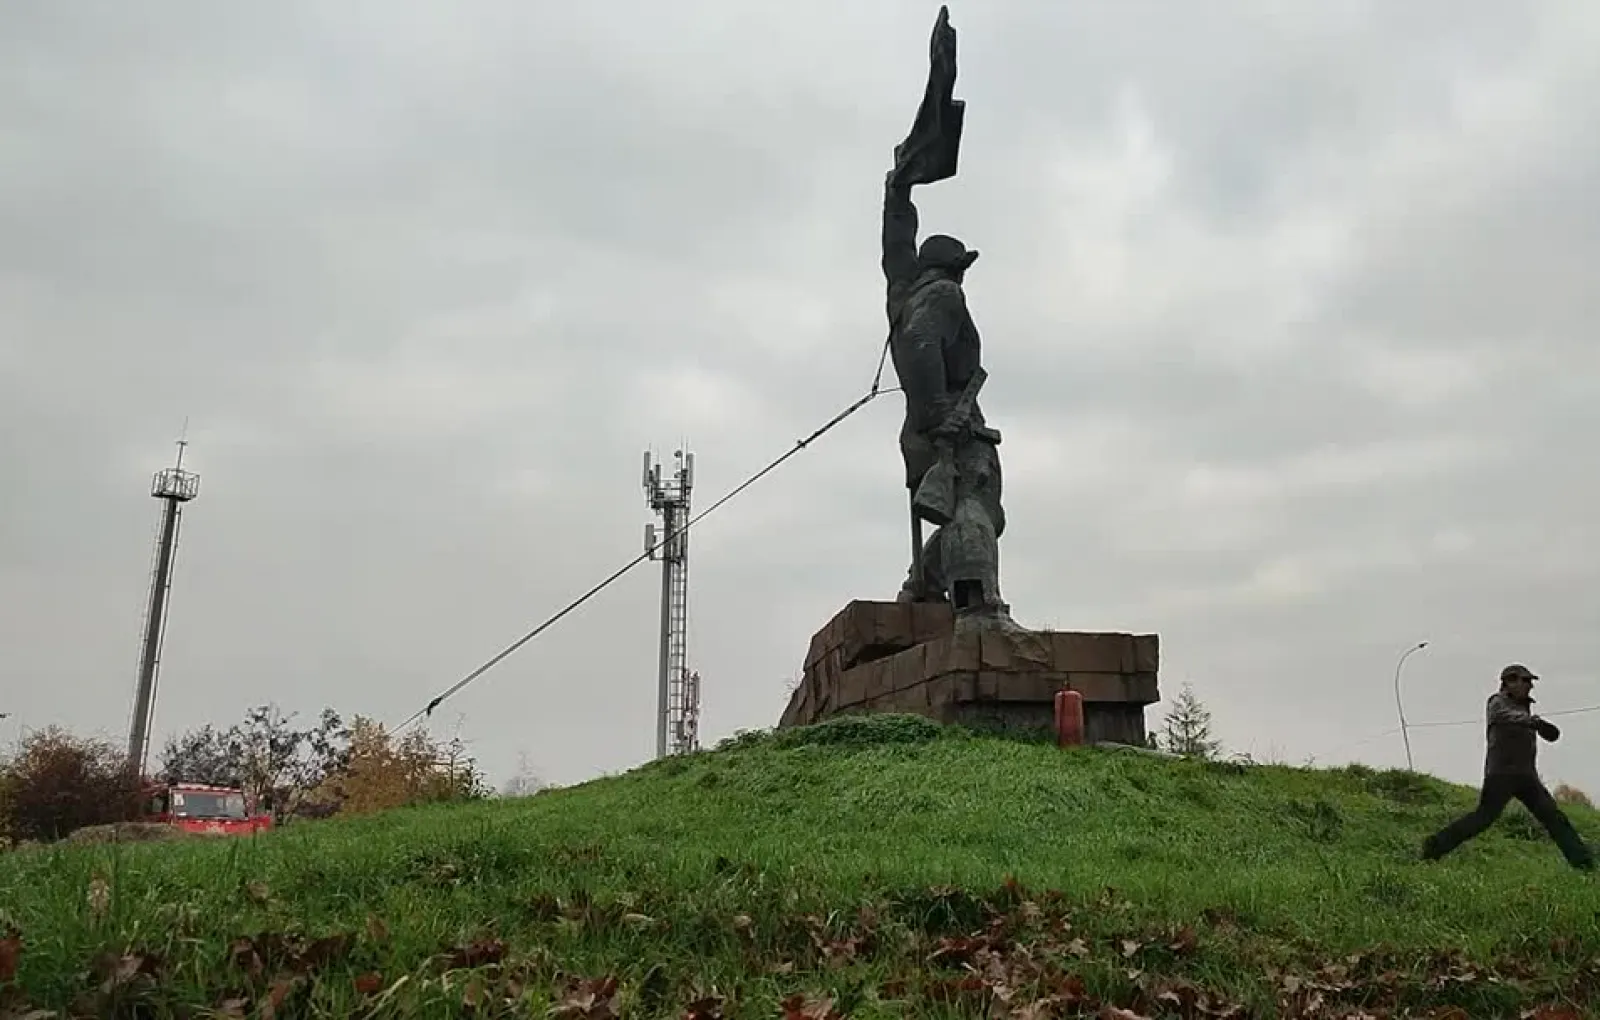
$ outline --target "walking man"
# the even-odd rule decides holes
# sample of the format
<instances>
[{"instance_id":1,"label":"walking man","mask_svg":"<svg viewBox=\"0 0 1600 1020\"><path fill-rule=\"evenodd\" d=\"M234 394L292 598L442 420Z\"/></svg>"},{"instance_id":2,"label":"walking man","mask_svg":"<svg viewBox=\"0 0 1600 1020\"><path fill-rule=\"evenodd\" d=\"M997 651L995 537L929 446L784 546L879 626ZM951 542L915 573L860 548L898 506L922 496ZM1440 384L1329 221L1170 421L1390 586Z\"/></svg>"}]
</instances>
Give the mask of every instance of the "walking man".
<instances>
[{"instance_id":1,"label":"walking man","mask_svg":"<svg viewBox=\"0 0 1600 1020\"><path fill-rule=\"evenodd\" d=\"M1594 870L1593 855L1540 779L1536 766L1538 737L1553 742L1561 737L1558 727L1532 713L1532 683L1539 678L1522 664L1511 664L1501 671L1500 690L1487 700L1487 748L1484 779L1477 807L1425 841L1423 859L1437 860L1492 826L1513 798L1521 801L1557 843L1569 864L1584 871Z\"/></svg>"}]
</instances>

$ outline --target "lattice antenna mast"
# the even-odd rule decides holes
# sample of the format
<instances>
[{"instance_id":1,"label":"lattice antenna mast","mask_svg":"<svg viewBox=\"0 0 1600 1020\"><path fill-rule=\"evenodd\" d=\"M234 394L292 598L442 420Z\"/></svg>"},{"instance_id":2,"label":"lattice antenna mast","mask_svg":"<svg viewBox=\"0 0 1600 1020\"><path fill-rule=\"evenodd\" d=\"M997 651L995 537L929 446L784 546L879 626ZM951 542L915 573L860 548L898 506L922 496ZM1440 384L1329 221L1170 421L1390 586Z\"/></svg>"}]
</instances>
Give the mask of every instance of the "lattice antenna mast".
<instances>
[{"instance_id":1,"label":"lattice antenna mast","mask_svg":"<svg viewBox=\"0 0 1600 1020\"><path fill-rule=\"evenodd\" d=\"M655 524L646 525L646 552L662 562L662 581L658 685L657 758L694 751L698 748L699 676L688 671L687 656L688 534L684 527L690 518L690 500L693 483L694 454L679 448L674 455L675 468L670 478L663 478L662 466L647 450L644 455L643 482L647 503L660 517L660 535Z\"/></svg>"},{"instance_id":2,"label":"lattice antenna mast","mask_svg":"<svg viewBox=\"0 0 1600 1020\"><path fill-rule=\"evenodd\" d=\"M177 548L182 505L198 497L200 480L198 474L183 469L182 462L186 446L187 423L179 441L175 466L157 472L152 479L151 496L162 501L161 521L155 547L147 605L141 659L129 730L128 767L135 775L142 775L146 764L159 665L165 635L166 615Z\"/></svg>"}]
</instances>

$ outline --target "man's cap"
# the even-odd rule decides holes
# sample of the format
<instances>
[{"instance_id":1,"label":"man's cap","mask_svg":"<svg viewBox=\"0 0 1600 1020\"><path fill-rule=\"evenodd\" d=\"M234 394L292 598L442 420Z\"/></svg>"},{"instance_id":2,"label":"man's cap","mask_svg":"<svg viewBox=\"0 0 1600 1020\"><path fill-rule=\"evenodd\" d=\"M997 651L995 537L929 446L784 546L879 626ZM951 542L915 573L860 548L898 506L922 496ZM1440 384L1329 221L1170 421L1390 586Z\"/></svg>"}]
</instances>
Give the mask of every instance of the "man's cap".
<instances>
[{"instance_id":1,"label":"man's cap","mask_svg":"<svg viewBox=\"0 0 1600 1020\"><path fill-rule=\"evenodd\" d=\"M979 256L978 250L969 250L961 241L947 235L935 234L925 238L918 251L918 262L926 268L943 268L965 271Z\"/></svg>"},{"instance_id":2,"label":"man's cap","mask_svg":"<svg viewBox=\"0 0 1600 1020\"><path fill-rule=\"evenodd\" d=\"M1519 663L1514 663L1506 666L1501 672L1500 679L1502 683L1518 680L1524 680L1533 681L1539 677L1527 667Z\"/></svg>"}]
</instances>

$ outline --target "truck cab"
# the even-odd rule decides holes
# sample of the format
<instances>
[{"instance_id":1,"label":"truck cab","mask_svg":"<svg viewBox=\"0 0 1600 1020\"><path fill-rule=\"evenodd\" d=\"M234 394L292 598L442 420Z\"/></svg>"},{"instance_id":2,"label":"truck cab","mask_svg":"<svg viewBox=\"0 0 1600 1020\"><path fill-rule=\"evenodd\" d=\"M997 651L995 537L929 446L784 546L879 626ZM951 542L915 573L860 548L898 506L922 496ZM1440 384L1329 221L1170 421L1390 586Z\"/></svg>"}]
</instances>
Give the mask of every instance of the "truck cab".
<instances>
[{"instance_id":1,"label":"truck cab","mask_svg":"<svg viewBox=\"0 0 1600 1020\"><path fill-rule=\"evenodd\" d=\"M272 828L271 814L259 810L253 799L237 788L182 782L150 784L146 787L143 809L144 821L159 824L166 824L188 831L203 834L228 835L246 834Z\"/></svg>"}]
</instances>

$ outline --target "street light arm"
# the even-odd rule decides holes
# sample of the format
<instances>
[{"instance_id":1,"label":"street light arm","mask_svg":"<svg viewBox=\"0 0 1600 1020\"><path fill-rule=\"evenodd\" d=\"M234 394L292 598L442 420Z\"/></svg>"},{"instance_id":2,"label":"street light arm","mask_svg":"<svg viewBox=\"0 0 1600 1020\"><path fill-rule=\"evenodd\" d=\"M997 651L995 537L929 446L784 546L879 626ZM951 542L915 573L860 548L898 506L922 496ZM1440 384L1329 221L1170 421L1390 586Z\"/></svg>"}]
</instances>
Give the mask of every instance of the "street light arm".
<instances>
[{"instance_id":1,"label":"street light arm","mask_svg":"<svg viewBox=\"0 0 1600 1020\"><path fill-rule=\"evenodd\" d=\"M1409 739L1408 726L1404 711L1400 685L1402 669L1407 659L1413 654L1427 647L1430 642L1422 641L1408 649L1400 656L1396 664L1394 676L1394 691L1403 742L1406 754L1408 771L1414 771L1414 763Z\"/></svg>"}]
</instances>

